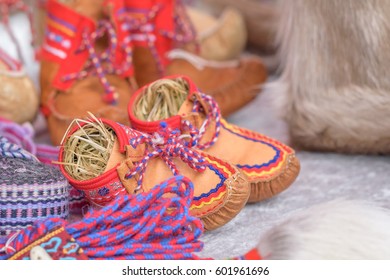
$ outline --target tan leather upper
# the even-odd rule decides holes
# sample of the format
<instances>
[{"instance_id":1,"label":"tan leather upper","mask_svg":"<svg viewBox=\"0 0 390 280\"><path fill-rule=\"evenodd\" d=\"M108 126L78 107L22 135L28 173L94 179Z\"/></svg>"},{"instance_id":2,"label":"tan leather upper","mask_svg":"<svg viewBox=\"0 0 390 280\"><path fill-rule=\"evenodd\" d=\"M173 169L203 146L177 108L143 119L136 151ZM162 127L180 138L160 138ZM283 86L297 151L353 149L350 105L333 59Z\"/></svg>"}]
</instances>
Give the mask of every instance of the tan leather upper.
<instances>
[{"instance_id":1,"label":"tan leather upper","mask_svg":"<svg viewBox=\"0 0 390 280\"><path fill-rule=\"evenodd\" d=\"M214 156L225 160L231 163L245 165L243 164L252 165L268 162L276 156L276 151L266 144L258 142L252 142L229 131L221 126L220 132L216 143L206 150L209 153ZM188 99L181 107L178 114L184 119L189 120L195 127L200 128L205 120L205 115L202 113L192 112L193 103ZM216 123L213 119L207 128L206 132L200 143L205 143L211 140L216 130ZM280 174L274 174L275 177ZM204 105L205 108L208 105Z\"/></svg>"}]
</instances>

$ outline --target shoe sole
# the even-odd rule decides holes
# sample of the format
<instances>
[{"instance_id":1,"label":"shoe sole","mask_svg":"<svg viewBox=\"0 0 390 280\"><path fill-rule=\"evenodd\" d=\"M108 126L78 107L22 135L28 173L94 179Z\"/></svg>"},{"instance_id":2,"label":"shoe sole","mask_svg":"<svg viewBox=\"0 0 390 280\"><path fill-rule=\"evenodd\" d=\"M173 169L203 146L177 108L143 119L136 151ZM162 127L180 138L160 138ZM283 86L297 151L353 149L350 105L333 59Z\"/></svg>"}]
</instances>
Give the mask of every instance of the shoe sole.
<instances>
[{"instance_id":1,"label":"shoe sole","mask_svg":"<svg viewBox=\"0 0 390 280\"><path fill-rule=\"evenodd\" d=\"M300 163L297 157L293 154L289 156L284 169L279 175L273 178L268 181L264 181L250 182L251 193L248 200L248 203L254 203L262 201L273 197L285 190L294 182L298 175L300 170Z\"/></svg>"},{"instance_id":2,"label":"shoe sole","mask_svg":"<svg viewBox=\"0 0 390 280\"><path fill-rule=\"evenodd\" d=\"M238 170L235 174L227 179L226 180L227 188L228 192L224 201L218 208L207 214L201 215L200 218L203 224L206 231L209 231L220 227L232 220L244 207L247 203L248 199L250 195L251 189L246 176Z\"/></svg>"}]
</instances>

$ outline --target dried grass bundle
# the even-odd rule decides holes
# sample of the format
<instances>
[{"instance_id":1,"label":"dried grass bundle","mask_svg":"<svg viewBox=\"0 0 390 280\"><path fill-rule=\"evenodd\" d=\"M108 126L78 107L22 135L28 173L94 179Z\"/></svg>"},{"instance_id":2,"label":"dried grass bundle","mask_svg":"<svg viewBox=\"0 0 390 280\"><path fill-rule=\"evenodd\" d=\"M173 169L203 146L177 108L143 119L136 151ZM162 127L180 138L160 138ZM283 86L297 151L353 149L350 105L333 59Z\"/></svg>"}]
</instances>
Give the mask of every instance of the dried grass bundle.
<instances>
[{"instance_id":1,"label":"dried grass bundle","mask_svg":"<svg viewBox=\"0 0 390 280\"><path fill-rule=\"evenodd\" d=\"M188 93L189 87L184 79L179 78L174 80L168 79L162 79L155 82L145 89L145 92L135 106L134 113L138 119L146 121L155 121L167 118L177 114L181 106L187 97Z\"/></svg>"},{"instance_id":2,"label":"dried grass bundle","mask_svg":"<svg viewBox=\"0 0 390 280\"><path fill-rule=\"evenodd\" d=\"M69 175L73 178L80 181L94 178L100 175L105 171L116 137L116 136L112 129L106 126L99 120L91 114L92 120L75 119L72 123L69 128L73 127L76 125L79 129L74 132L69 138L65 139L63 161L58 164L62 164Z\"/></svg>"}]
</instances>

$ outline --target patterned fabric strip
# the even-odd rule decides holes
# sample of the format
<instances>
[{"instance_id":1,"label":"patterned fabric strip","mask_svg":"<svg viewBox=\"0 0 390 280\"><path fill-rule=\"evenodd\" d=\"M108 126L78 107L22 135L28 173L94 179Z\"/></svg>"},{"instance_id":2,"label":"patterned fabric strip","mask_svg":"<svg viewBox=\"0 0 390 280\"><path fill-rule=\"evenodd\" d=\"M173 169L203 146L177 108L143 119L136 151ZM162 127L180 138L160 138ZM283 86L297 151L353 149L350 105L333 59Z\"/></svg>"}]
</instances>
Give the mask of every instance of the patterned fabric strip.
<instances>
[{"instance_id":1,"label":"patterned fabric strip","mask_svg":"<svg viewBox=\"0 0 390 280\"><path fill-rule=\"evenodd\" d=\"M10 233L27 227L37 220L51 216L56 217L67 218L69 214L69 185L58 169L33 161L18 158L0 157L0 236L4 236Z\"/></svg>"},{"instance_id":2,"label":"patterned fabric strip","mask_svg":"<svg viewBox=\"0 0 390 280\"><path fill-rule=\"evenodd\" d=\"M35 259L39 257L47 259L64 260L86 260L88 259L85 255L83 250L77 243L74 238L69 235L63 227L59 227L52 230L47 233L43 236L28 245L13 255L9 260L28 260ZM36 250L38 245L40 250ZM40 256L34 256L38 254ZM41 253L43 249L43 254Z\"/></svg>"},{"instance_id":3,"label":"patterned fabric strip","mask_svg":"<svg viewBox=\"0 0 390 280\"><path fill-rule=\"evenodd\" d=\"M48 12L47 17L47 23L45 35L46 39L42 47L43 50L60 59L65 59L67 56L67 54L72 45L72 40L76 33L76 27L68 21L60 18Z\"/></svg>"}]
</instances>

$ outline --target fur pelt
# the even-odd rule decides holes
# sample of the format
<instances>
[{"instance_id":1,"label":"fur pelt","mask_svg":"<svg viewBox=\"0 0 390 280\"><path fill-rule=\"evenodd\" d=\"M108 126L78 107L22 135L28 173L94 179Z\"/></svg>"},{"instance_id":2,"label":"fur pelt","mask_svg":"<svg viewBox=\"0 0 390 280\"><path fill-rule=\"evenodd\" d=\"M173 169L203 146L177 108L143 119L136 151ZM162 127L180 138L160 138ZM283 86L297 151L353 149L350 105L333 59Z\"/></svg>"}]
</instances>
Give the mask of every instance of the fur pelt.
<instances>
[{"instance_id":1,"label":"fur pelt","mask_svg":"<svg viewBox=\"0 0 390 280\"><path fill-rule=\"evenodd\" d=\"M289 260L293 259L300 260L357 260L390 259L390 214L389 210L370 202L357 200L336 200L316 205L292 214L285 221L274 227L264 234L257 248L262 255L264 259L268 259Z\"/></svg>"},{"instance_id":2,"label":"fur pelt","mask_svg":"<svg viewBox=\"0 0 390 280\"><path fill-rule=\"evenodd\" d=\"M269 85L268 89L275 95L283 96L283 114L288 123L293 144L303 149L352 153L390 154L390 80L389 76L390 62L390 0L279 0L281 17L277 35L281 74L275 83Z\"/></svg>"}]
</instances>

